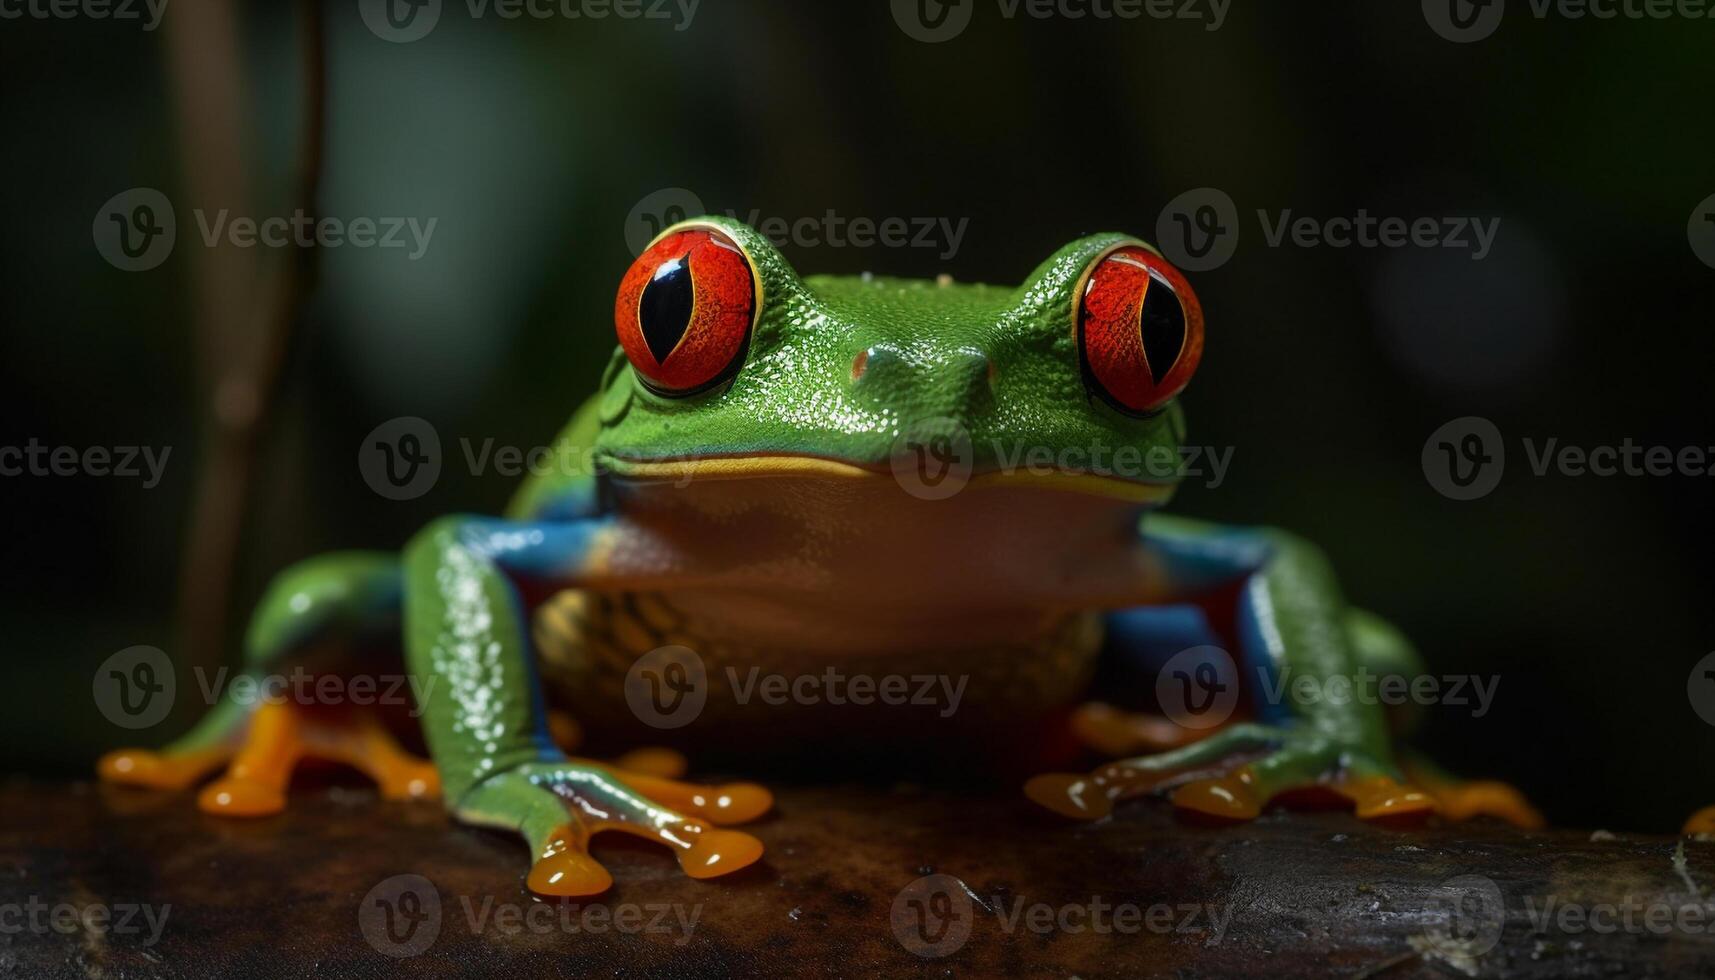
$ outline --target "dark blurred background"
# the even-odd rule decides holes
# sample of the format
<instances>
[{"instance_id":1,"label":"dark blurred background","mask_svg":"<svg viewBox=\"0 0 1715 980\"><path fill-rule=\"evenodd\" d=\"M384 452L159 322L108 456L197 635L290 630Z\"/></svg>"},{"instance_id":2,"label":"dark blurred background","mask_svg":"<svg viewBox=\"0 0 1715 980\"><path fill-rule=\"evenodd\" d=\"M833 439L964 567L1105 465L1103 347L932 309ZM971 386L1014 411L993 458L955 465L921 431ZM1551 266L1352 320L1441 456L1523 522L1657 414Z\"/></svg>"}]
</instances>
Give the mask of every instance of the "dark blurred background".
<instances>
[{"instance_id":1,"label":"dark blurred background","mask_svg":"<svg viewBox=\"0 0 1715 980\"><path fill-rule=\"evenodd\" d=\"M1205 365L1185 396L1193 443L1236 447L1224 485L1184 487L1178 513L1292 527L1327 547L1354 601L1387 615L1417 641L1435 672L1499 675L1493 711L1435 707L1419 741L1454 770L1515 781L1559 823L1668 831L1715 796L1715 733L1688 701L1687 674L1714 647L1710 476L1534 476L1521 441L1709 447L1715 270L1701 262L1686 231L1715 188L1710 21L1538 18L1517 1L1491 37L1463 45L1440 37L1416 3L1232 4L1216 31L1203 19L1006 18L1000 0L965 0L969 26L942 44L910 37L887 4L706 0L690 20L478 17L460 0L421 39L393 44L365 26L356 1L326 5L328 113L319 212L437 220L428 249L325 248L261 427L222 643L236 656L244 615L274 570L333 547L395 548L433 515L501 508L517 480L463 466L458 438L529 447L547 441L595 384L612 343L611 305L641 201L668 188L689 188L710 210L775 217L969 220L958 249L784 243L800 272L876 273L1014 283L1060 245L1094 230L1125 230L1153 240L1163 206L1187 190L1216 187L1235 201L1241 230L1230 262L1191 276L1209 316ZM162 481L86 476L0 477L8 527L0 615L0 740L8 769L86 776L98 751L136 738L104 722L90 695L96 665L134 643L180 651L180 584L200 478L214 451L217 418L250 418L257 392L219 384L263 334L287 250L204 246L192 209L266 217L294 207L304 99L303 23L297 5L172 2L156 31L114 19L0 20L0 175L8 221L0 237L0 445L172 447ZM1494 249L1479 262L1457 249L1268 246L1255 211L1298 216L1499 217ZM423 416L441 432L448 463L431 493L397 502L371 491L356 465L363 435L394 416ZM1507 473L1492 494L1458 502L1435 491L1420 461L1426 438L1449 419L1489 418L1505 436ZM146 272L115 269L91 240L105 202L134 187L159 188L177 210L175 250ZM181 731L198 711L185 705L146 741Z\"/></svg>"}]
</instances>

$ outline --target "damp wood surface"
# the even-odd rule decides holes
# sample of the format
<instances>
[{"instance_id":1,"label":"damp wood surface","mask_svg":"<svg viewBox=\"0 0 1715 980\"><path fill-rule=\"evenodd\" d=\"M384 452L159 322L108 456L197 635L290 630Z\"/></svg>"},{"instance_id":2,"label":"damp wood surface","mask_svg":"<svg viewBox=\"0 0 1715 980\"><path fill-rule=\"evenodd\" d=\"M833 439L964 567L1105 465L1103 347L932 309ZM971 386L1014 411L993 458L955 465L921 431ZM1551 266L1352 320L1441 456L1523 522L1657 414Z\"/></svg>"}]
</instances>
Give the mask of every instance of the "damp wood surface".
<instances>
[{"instance_id":1,"label":"damp wood surface","mask_svg":"<svg viewBox=\"0 0 1715 980\"><path fill-rule=\"evenodd\" d=\"M526 850L513 835L455 825L435 805L383 803L368 789L323 784L296 788L285 815L242 822L197 813L191 795L17 779L0 785L0 978L384 977L388 976L869 977L1658 977L1715 975L1715 844L1658 836L1559 829L1527 833L1490 821L1389 829L1334 812L1271 812L1253 823L1221 827L1189 826L1158 800L1129 801L1102 823L1071 825L1035 811L1015 794L974 795L857 785L779 787L775 812L747 828L767 845L762 862L721 880L688 880L665 851L610 834L594 845L617 884L599 900L542 904L523 890ZM1483 905L1490 882L1501 907Z\"/></svg>"}]
</instances>

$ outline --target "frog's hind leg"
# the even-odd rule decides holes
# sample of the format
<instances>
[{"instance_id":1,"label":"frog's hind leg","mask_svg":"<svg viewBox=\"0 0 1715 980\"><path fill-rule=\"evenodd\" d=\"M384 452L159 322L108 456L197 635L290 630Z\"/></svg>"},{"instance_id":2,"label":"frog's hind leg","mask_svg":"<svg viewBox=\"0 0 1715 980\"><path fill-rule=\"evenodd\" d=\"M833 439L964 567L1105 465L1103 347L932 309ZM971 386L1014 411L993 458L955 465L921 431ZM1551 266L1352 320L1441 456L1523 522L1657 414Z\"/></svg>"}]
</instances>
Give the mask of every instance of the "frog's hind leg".
<instances>
[{"instance_id":1,"label":"frog's hind leg","mask_svg":"<svg viewBox=\"0 0 1715 980\"><path fill-rule=\"evenodd\" d=\"M1280 741L1280 731L1270 726L1247 722L1228 726L1212 736L1183 748L1108 764L1088 774L1051 773L1032 778L1025 786L1026 795L1039 804L1071 819L1093 820L1109 815L1115 802L1172 785L1171 802L1182 810L1223 821L1253 820L1270 800L1294 790L1322 790L1355 803L1357 815L1364 818L1397 817L1434 811L1435 803L1427 794L1402 784L1384 772L1354 772L1330 783L1322 780L1324 761L1319 754L1255 756L1272 748Z\"/></svg>"},{"instance_id":2,"label":"frog's hind leg","mask_svg":"<svg viewBox=\"0 0 1715 980\"><path fill-rule=\"evenodd\" d=\"M440 781L432 763L409 755L388 733L377 715L367 710L354 710L336 721L323 720L288 702L264 704L253 713L243 743L223 777L205 788L198 798L199 808L208 813L231 816L264 816L280 812L285 807L287 786L296 767L305 759L317 759L351 765L373 779L386 799L416 799L438 795Z\"/></svg>"},{"instance_id":3,"label":"frog's hind leg","mask_svg":"<svg viewBox=\"0 0 1715 980\"><path fill-rule=\"evenodd\" d=\"M1328 779L1329 757L1318 751L1268 755L1280 740L1280 728L1245 721L1192 729L1163 716L1124 713L1103 704L1087 704L1074 713L1073 730L1089 746L1117 758L1141 751L1154 753L1105 765L1087 774L1044 773L1026 785L1026 794L1043 806L1073 819L1097 819L1107 815L1116 801L1172 786L1171 800L1179 809L1219 820L1251 820L1276 796L1302 803L1331 798L1348 802L1365 819L1414 817L1436 811L1438 798L1385 769L1353 770ZM1120 653L1159 670L1173 655L1202 646L1225 647L1201 610L1182 606L1126 610L1109 618L1109 647L1119 643ZM1358 660L1374 674L1413 676L1422 671L1415 651L1395 629L1373 615L1352 608L1345 616L1346 633Z\"/></svg>"},{"instance_id":4,"label":"frog's hind leg","mask_svg":"<svg viewBox=\"0 0 1715 980\"><path fill-rule=\"evenodd\" d=\"M396 634L401 601L401 581L397 555L368 552L343 552L317 557L293 566L276 579L255 612L246 639L245 664L247 675L253 680L293 659L298 654L331 641ZM231 696L239 687L234 685L186 735L161 749L126 748L107 753L96 766L103 781L148 788L178 790L190 788L228 762L262 773L270 771L267 753L257 754L264 745L279 738L285 722L278 717L263 723L251 706ZM266 796L256 789L252 797Z\"/></svg>"}]
</instances>

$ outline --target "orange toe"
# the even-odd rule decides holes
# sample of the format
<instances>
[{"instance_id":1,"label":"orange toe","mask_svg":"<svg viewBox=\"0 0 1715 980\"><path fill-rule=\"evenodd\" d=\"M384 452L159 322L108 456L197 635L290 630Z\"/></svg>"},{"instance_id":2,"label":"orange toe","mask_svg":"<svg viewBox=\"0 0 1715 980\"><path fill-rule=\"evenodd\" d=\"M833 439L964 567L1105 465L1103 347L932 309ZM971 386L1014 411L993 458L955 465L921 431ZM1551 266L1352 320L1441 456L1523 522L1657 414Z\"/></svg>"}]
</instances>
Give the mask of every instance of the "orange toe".
<instances>
[{"instance_id":1,"label":"orange toe","mask_svg":"<svg viewBox=\"0 0 1715 980\"><path fill-rule=\"evenodd\" d=\"M556 832L527 876L527 886L536 894L557 897L588 897L604 892L613 885L611 875L587 853L581 836L569 825Z\"/></svg>"},{"instance_id":2,"label":"orange toe","mask_svg":"<svg viewBox=\"0 0 1715 980\"><path fill-rule=\"evenodd\" d=\"M198 797L198 806L203 812L222 816L255 817L272 815L283 811L286 803L285 793L277 787L249 779L228 777L217 781L204 789Z\"/></svg>"},{"instance_id":3,"label":"orange toe","mask_svg":"<svg viewBox=\"0 0 1715 980\"><path fill-rule=\"evenodd\" d=\"M1436 800L1426 792L1384 776L1339 780L1331 788L1353 802L1355 814L1362 819L1381 819L1433 814L1438 810Z\"/></svg>"},{"instance_id":4,"label":"orange toe","mask_svg":"<svg viewBox=\"0 0 1715 980\"><path fill-rule=\"evenodd\" d=\"M164 754L144 749L128 748L107 753L98 761L97 770L101 780L125 785L174 790L187 788L217 767L231 755L227 750L207 750L177 754Z\"/></svg>"},{"instance_id":5,"label":"orange toe","mask_svg":"<svg viewBox=\"0 0 1715 980\"><path fill-rule=\"evenodd\" d=\"M700 815L711 822L722 825L744 823L761 816L772 808L773 800L771 792L760 785L744 782L736 782L710 788L709 792L696 795L692 801Z\"/></svg>"},{"instance_id":6,"label":"orange toe","mask_svg":"<svg viewBox=\"0 0 1715 980\"><path fill-rule=\"evenodd\" d=\"M1528 801L1521 792L1509 785L1498 781L1475 781L1448 788L1433 788L1433 794L1444 815L1453 820L1463 820L1483 815L1497 817L1523 829L1539 829L1546 825L1544 817Z\"/></svg>"},{"instance_id":7,"label":"orange toe","mask_svg":"<svg viewBox=\"0 0 1715 980\"><path fill-rule=\"evenodd\" d=\"M383 797L392 800L414 800L434 798L440 796L440 783L438 771L432 764L419 763L411 766L402 766L388 772L385 778L377 781Z\"/></svg>"},{"instance_id":8,"label":"orange toe","mask_svg":"<svg viewBox=\"0 0 1715 980\"><path fill-rule=\"evenodd\" d=\"M1227 821L1244 821L1253 819L1260 814L1263 802L1255 790L1253 773L1246 766L1227 775L1189 782L1173 791L1170 798L1175 807Z\"/></svg>"},{"instance_id":9,"label":"orange toe","mask_svg":"<svg viewBox=\"0 0 1715 980\"><path fill-rule=\"evenodd\" d=\"M1068 773L1047 773L1034 776L1025 783L1024 790L1026 796L1038 804L1066 818L1076 820L1095 820L1108 816L1112 811L1112 801L1105 788L1091 775Z\"/></svg>"},{"instance_id":10,"label":"orange toe","mask_svg":"<svg viewBox=\"0 0 1715 980\"><path fill-rule=\"evenodd\" d=\"M656 802L696 819L723 825L742 823L759 817L773 806L772 792L754 783L738 782L715 786L687 783L639 773L610 770L630 788Z\"/></svg>"},{"instance_id":11,"label":"orange toe","mask_svg":"<svg viewBox=\"0 0 1715 980\"><path fill-rule=\"evenodd\" d=\"M737 871L757 861L763 855L763 844L751 835L739 831L710 829L699 834L689 847L678 850L678 860L683 871L690 877L697 879L709 879Z\"/></svg>"}]
</instances>

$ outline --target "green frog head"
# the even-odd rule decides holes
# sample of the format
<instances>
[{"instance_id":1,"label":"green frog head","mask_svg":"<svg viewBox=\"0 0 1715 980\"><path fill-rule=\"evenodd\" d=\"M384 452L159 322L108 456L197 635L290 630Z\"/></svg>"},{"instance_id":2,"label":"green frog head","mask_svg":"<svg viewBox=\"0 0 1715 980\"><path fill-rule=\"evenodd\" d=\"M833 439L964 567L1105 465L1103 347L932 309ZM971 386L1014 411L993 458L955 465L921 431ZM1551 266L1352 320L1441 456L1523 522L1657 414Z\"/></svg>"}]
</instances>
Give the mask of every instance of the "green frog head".
<instances>
[{"instance_id":1,"label":"green frog head","mask_svg":"<svg viewBox=\"0 0 1715 980\"><path fill-rule=\"evenodd\" d=\"M1122 234L1099 234L1078 240L1054 253L1016 288L882 277L798 276L768 239L736 220L707 216L670 227L641 255L622 283L615 310L620 344L604 378L596 456L612 473L633 478L886 474L927 445L974 483L1034 484L1146 503L1164 501L1177 479L1184 417L1176 399L1198 365L1203 343L1202 313L1188 283L1152 247Z\"/></svg>"}]
</instances>

